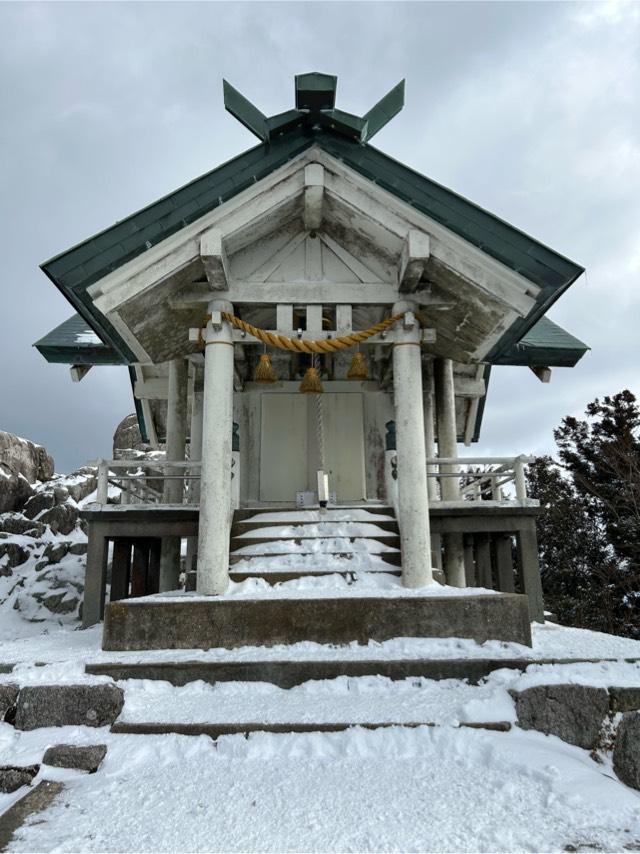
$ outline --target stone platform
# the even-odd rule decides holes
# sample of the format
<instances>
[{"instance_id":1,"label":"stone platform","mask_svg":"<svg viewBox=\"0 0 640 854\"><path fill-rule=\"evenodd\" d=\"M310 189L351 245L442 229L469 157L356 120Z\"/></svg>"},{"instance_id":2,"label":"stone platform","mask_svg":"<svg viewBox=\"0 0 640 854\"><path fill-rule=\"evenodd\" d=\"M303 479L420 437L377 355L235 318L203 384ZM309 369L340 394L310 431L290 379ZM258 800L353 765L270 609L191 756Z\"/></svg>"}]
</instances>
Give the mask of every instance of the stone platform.
<instances>
[{"instance_id":1,"label":"stone platform","mask_svg":"<svg viewBox=\"0 0 640 854\"><path fill-rule=\"evenodd\" d=\"M366 644L369 640L382 641L397 637L445 638L449 637L470 638L481 644L489 639L531 645L531 633L528 601L525 595L498 593L482 595L450 595L354 596L299 598L270 596L262 598L228 597L162 596L123 600L109 603L105 610L103 649L115 651L162 649L189 649L234 648L245 646L269 646L307 641L323 644Z\"/></svg>"}]
</instances>

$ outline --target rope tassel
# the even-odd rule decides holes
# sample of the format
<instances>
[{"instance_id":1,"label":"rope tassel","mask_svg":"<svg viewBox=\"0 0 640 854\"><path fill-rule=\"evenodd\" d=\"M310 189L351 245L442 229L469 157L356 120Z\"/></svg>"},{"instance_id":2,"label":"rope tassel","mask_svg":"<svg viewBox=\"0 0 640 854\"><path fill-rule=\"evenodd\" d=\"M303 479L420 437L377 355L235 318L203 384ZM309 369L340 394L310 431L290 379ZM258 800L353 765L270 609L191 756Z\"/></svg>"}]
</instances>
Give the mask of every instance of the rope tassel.
<instances>
[{"instance_id":1,"label":"rope tassel","mask_svg":"<svg viewBox=\"0 0 640 854\"><path fill-rule=\"evenodd\" d=\"M308 367L299 388L300 392L312 394L320 394L324 392L321 380L317 370L315 367Z\"/></svg>"},{"instance_id":2,"label":"rope tassel","mask_svg":"<svg viewBox=\"0 0 640 854\"><path fill-rule=\"evenodd\" d=\"M366 381L369 377L367 363L362 353L358 351L353 354L351 365L347 374L347 378L350 380L355 380Z\"/></svg>"},{"instance_id":3,"label":"rope tassel","mask_svg":"<svg viewBox=\"0 0 640 854\"><path fill-rule=\"evenodd\" d=\"M277 382L277 376L272 365L270 356L266 354L262 354L256 367L253 378L254 382L262 384L272 384Z\"/></svg>"}]
</instances>

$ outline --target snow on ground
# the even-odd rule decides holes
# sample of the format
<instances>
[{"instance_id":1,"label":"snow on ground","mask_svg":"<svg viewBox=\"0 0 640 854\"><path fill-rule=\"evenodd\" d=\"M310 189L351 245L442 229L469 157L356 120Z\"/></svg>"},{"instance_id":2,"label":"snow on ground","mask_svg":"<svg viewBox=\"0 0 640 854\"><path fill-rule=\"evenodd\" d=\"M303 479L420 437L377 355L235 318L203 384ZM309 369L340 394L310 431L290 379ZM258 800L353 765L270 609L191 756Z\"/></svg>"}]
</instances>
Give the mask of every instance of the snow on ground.
<instances>
[{"instance_id":1,"label":"snow on ground","mask_svg":"<svg viewBox=\"0 0 640 854\"><path fill-rule=\"evenodd\" d=\"M213 742L205 737L112 735L104 730L92 731L90 740L108 743L108 754L99 772L89 776L47 769L37 779L66 777L66 789L46 812L35 816L15 836L8 851L114 852L189 851L324 851L509 851L620 850L640 848L640 795L617 782L608 766L595 764L584 751L533 732L500 733L425 727L416 729L355 730L326 734L228 736ZM19 734L24 758L35 756L61 734L50 730ZM30 755L28 745L38 743Z\"/></svg>"},{"instance_id":2,"label":"snow on ground","mask_svg":"<svg viewBox=\"0 0 640 854\"><path fill-rule=\"evenodd\" d=\"M128 680L121 683L127 693L121 719L130 722L165 722L198 723L245 722L276 723L308 722L315 723L434 723L456 727L462 721L480 722L515 721L515 703L502 684L471 685L455 679L437 681L418 677L395 681L381 676L350 677L342 676L331 680L310 681L289 689L283 689L269 683L243 682L222 682L212 685L199 681L178 688L157 680Z\"/></svg>"},{"instance_id":3,"label":"snow on ground","mask_svg":"<svg viewBox=\"0 0 640 854\"><path fill-rule=\"evenodd\" d=\"M481 645L470 639L448 638L398 638L382 642L370 641L365 646L354 643L345 646L327 645L309 642L268 647L244 647L237 649L181 650L159 650L144 652L107 652L101 650L102 626L98 625L85 630L49 626L43 633L41 625L30 625L33 636L14 639L5 628L4 621L0 619L0 665L21 662L32 666L34 662L67 663L81 668L86 662L114 661L127 662L150 661L243 661L292 659L301 660L439 659L482 658L527 659L640 659L640 641L582 629L561 626L552 623L532 624L533 647L498 641L488 641Z\"/></svg>"},{"instance_id":4,"label":"snow on ground","mask_svg":"<svg viewBox=\"0 0 640 854\"><path fill-rule=\"evenodd\" d=\"M272 584L265 578L254 577L238 582L230 581L226 592L217 596L219 600L230 598L261 599L346 598L372 597L401 598L420 598L431 597L496 595L495 590L471 587L463 588L441 585L436 583L420 588L409 588L404 586L400 577L379 571L371 573L365 572L355 573L353 580L336 573L319 576L306 576ZM211 601L209 597L190 591L168 591L129 600L128 605L147 605L152 602Z\"/></svg>"}]
</instances>

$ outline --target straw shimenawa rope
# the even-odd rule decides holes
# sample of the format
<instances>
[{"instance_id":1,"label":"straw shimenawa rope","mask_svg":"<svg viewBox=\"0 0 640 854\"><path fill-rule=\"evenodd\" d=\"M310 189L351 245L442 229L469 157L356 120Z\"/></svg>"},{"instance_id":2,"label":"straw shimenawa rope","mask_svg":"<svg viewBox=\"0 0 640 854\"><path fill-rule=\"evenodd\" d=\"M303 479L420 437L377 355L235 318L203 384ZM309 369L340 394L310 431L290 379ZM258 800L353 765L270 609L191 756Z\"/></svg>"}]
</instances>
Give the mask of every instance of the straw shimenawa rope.
<instances>
[{"instance_id":1,"label":"straw shimenawa rope","mask_svg":"<svg viewBox=\"0 0 640 854\"><path fill-rule=\"evenodd\" d=\"M395 315L371 326L365 331L353 332L348 335L319 340L294 339L258 328L227 312L221 312L222 318L236 328L259 340L267 345L280 349L294 352L313 353L331 353L350 348L387 329L403 317L403 313ZM207 314L205 321L211 320L211 316Z\"/></svg>"}]
</instances>

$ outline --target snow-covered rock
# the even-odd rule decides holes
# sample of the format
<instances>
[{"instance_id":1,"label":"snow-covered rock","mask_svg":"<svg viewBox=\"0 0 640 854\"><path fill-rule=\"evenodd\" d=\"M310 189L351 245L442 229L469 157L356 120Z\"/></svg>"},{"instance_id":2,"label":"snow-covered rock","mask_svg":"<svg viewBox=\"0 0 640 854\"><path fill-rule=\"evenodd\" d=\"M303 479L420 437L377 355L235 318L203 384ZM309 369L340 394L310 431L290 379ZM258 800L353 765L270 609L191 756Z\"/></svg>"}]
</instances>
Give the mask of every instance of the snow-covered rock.
<instances>
[{"instance_id":1,"label":"snow-covered rock","mask_svg":"<svg viewBox=\"0 0 640 854\"><path fill-rule=\"evenodd\" d=\"M19 510L30 497L33 493L33 488L25 477L21 472L17 472L8 464L0 461L0 512Z\"/></svg>"},{"instance_id":2,"label":"snow-covered rock","mask_svg":"<svg viewBox=\"0 0 640 854\"><path fill-rule=\"evenodd\" d=\"M132 413L124 418L118 425L114 433L113 440L113 450L114 458L118 458L118 452L123 450L130 449L144 450L148 447L143 441L140 431L136 414Z\"/></svg>"},{"instance_id":3,"label":"snow-covered rock","mask_svg":"<svg viewBox=\"0 0 640 854\"><path fill-rule=\"evenodd\" d=\"M31 484L41 481L46 481L53 477L54 471L54 460L42 446L7 432L0 431L0 461L10 468L16 475L21 474Z\"/></svg>"},{"instance_id":4,"label":"snow-covered rock","mask_svg":"<svg viewBox=\"0 0 640 854\"><path fill-rule=\"evenodd\" d=\"M69 534L74 530L79 519L79 513L75 502L65 502L54 506L39 515L38 520L49 526L54 534Z\"/></svg>"},{"instance_id":5,"label":"snow-covered rock","mask_svg":"<svg viewBox=\"0 0 640 854\"><path fill-rule=\"evenodd\" d=\"M58 744L47 749L43 757L43 764L56 767L69 768L95 773L102 762L107 752L107 746L103 744L82 746L67 744Z\"/></svg>"},{"instance_id":6,"label":"snow-covered rock","mask_svg":"<svg viewBox=\"0 0 640 854\"><path fill-rule=\"evenodd\" d=\"M12 569L26 562L30 555L29 550L22 545L16 542L0 540L0 575L12 575Z\"/></svg>"},{"instance_id":7,"label":"snow-covered rock","mask_svg":"<svg viewBox=\"0 0 640 854\"><path fill-rule=\"evenodd\" d=\"M622 782L635 789L640 789L640 711L636 711L624 714L617 733L613 754L613 765L616 773Z\"/></svg>"},{"instance_id":8,"label":"snow-covered rock","mask_svg":"<svg viewBox=\"0 0 640 854\"><path fill-rule=\"evenodd\" d=\"M30 766L0 766L0 792L5 793L11 793L26 785L29 785L33 779L38 773L39 769L39 765L32 765Z\"/></svg>"},{"instance_id":9,"label":"snow-covered rock","mask_svg":"<svg viewBox=\"0 0 640 854\"><path fill-rule=\"evenodd\" d=\"M15 704L19 693L19 686L14 683L5 683L0 685L0 720L4 720L7 713Z\"/></svg>"},{"instance_id":10,"label":"snow-covered rock","mask_svg":"<svg viewBox=\"0 0 640 854\"><path fill-rule=\"evenodd\" d=\"M0 533L27 535L36 538L42 536L46 528L44 524L28 518L21 513L16 513L9 512L0 515Z\"/></svg>"}]
</instances>

